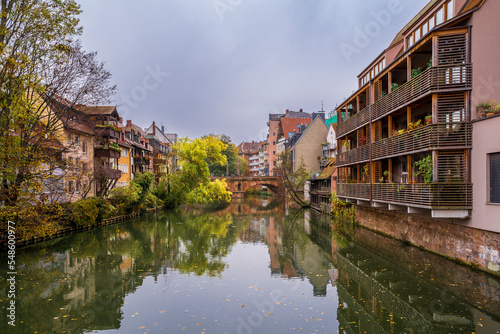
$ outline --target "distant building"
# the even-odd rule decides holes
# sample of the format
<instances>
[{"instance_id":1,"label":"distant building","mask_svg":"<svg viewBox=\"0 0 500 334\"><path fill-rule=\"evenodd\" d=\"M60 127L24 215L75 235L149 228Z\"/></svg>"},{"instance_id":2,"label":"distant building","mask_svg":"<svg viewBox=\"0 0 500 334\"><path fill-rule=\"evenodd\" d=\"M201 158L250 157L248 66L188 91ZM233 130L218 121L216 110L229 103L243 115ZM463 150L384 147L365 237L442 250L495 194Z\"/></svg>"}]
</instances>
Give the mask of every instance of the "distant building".
<instances>
[{"instance_id":1,"label":"distant building","mask_svg":"<svg viewBox=\"0 0 500 334\"><path fill-rule=\"evenodd\" d=\"M291 138L290 148L293 164L293 171L295 172L302 161L309 170L314 173L320 171L320 162L322 155L322 144L327 136L328 132L328 129L322 116L321 115L317 115L311 124L310 123L302 134L297 134Z\"/></svg>"}]
</instances>

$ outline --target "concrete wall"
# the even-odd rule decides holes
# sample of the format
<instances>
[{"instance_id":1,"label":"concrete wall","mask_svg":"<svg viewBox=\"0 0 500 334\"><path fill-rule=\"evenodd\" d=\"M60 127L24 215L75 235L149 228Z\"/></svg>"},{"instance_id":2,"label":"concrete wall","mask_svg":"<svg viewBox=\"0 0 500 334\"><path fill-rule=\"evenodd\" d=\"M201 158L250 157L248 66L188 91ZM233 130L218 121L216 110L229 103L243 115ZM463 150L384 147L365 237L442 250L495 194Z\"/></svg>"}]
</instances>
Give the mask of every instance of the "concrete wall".
<instances>
[{"instance_id":1,"label":"concrete wall","mask_svg":"<svg viewBox=\"0 0 500 334\"><path fill-rule=\"evenodd\" d=\"M302 157L307 168L311 170L311 172L320 172L318 157L322 157L322 148L321 143L325 142L328 132L328 128L324 122L318 116L309 126L304 133L301 138L292 149L294 152L294 172L300 164Z\"/></svg>"},{"instance_id":2,"label":"concrete wall","mask_svg":"<svg viewBox=\"0 0 500 334\"><path fill-rule=\"evenodd\" d=\"M489 164L488 153L500 153L500 136L498 132L500 128L500 115L473 122L473 147L471 155L471 163L473 190L473 205L472 218L467 222L467 226L486 230L495 231L500 233L500 204L488 204L489 200L490 181L489 176Z\"/></svg>"},{"instance_id":3,"label":"concrete wall","mask_svg":"<svg viewBox=\"0 0 500 334\"><path fill-rule=\"evenodd\" d=\"M449 258L477 266L483 270L491 273L500 276L500 234L450 223L425 217L420 217L406 214L357 206L356 211L356 219L365 227L384 234L410 243L414 245Z\"/></svg>"},{"instance_id":4,"label":"concrete wall","mask_svg":"<svg viewBox=\"0 0 500 334\"><path fill-rule=\"evenodd\" d=\"M477 118L475 106L481 102L489 100L500 101L500 63L497 58L500 53L500 45L498 42L498 36L500 36L500 26L498 23L498 17L500 14L500 1L496 0L486 0L482 7L474 13L468 24L472 26L471 37L471 58L473 66L473 88L471 97L473 118Z\"/></svg>"}]
</instances>

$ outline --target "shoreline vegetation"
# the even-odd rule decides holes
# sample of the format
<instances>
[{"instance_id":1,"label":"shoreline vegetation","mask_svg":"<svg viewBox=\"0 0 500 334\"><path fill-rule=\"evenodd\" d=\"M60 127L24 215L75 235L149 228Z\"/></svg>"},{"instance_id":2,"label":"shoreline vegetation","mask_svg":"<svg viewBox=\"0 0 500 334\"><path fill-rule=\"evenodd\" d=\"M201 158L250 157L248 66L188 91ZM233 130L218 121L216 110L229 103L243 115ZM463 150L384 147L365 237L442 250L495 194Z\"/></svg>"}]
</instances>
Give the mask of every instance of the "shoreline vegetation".
<instances>
[{"instance_id":1,"label":"shoreline vegetation","mask_svg":"<svg viewBox=\"0 0 500 334\"><path fill-rule=\"evenodd\" d=\"M226 164L226 156L221 153L228 146L217 136L207 136L203 138L191 140L187 138L183 138L173 147L179 159L179 169L173 173L167 175L159 183L155 184L155 176L152 172L138 173L127 187L115 188L110 191L108 198L98 197L84 198L71 203L56 203L50 204L38 203L38 205L22 204L0 207L0 243L7 241L7 226L9 220L16 223L16 241L20 242L36 238L45 238L50 237L68 229L79 229L101 224L108 219L117 217L143 213L153 209L174 209L184 205L200 205L213 207L222 206L231 202L232 193L228 190L225 181L220 179L210 180L209 163L221 165Z\"/></svg>"}]
</instances>

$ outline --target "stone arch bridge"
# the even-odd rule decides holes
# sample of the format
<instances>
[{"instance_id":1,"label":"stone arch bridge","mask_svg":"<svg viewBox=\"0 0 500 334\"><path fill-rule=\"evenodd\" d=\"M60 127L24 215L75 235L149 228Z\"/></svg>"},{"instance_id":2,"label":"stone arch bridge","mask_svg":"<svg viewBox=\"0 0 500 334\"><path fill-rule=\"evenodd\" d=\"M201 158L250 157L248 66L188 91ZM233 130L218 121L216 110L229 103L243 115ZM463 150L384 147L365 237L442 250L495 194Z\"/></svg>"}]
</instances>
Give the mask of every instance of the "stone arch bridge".
<instances>
[{"instance_id":1,"label":"stone arch bridge","mask_svg":"<svg viewBox=\"0 0 500 334\"><path fill-rule=\"evenodd\" d=\"M244 197L244 195L250 188L254 188L260 186L264 186L271 190L275 196L279 197L283 197L285 194L285 190L283 182L281 176L258 177L242 176L232 177L220 178L226 180L227 185L227 189L233 193L233 198L239 198Z\"/></svg>"}]
</instances>

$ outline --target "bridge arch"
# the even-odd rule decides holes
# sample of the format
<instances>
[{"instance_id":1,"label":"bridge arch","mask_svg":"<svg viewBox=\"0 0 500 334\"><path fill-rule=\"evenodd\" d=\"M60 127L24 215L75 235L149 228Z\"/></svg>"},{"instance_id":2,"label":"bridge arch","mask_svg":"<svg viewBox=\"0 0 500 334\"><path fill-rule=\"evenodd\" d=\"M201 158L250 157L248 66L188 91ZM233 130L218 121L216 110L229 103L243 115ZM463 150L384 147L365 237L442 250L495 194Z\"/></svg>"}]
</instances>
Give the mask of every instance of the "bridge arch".
<instances>
[{"instance_id":1,"label":"bridge arch","mask_svg":"<svg viewBox=\"0 0 500 334\"><path fill-rule=\"evenodd\" d=\"M285 192L283 182L281 177L274 177L231 177L225 178L227 186L227 189L233 193L233 198L239 198L244 197L244 194L251 188L259 186L264 186L271 190L275 196L280 197L284 196Z\"/></svg>"}]
</instances>

